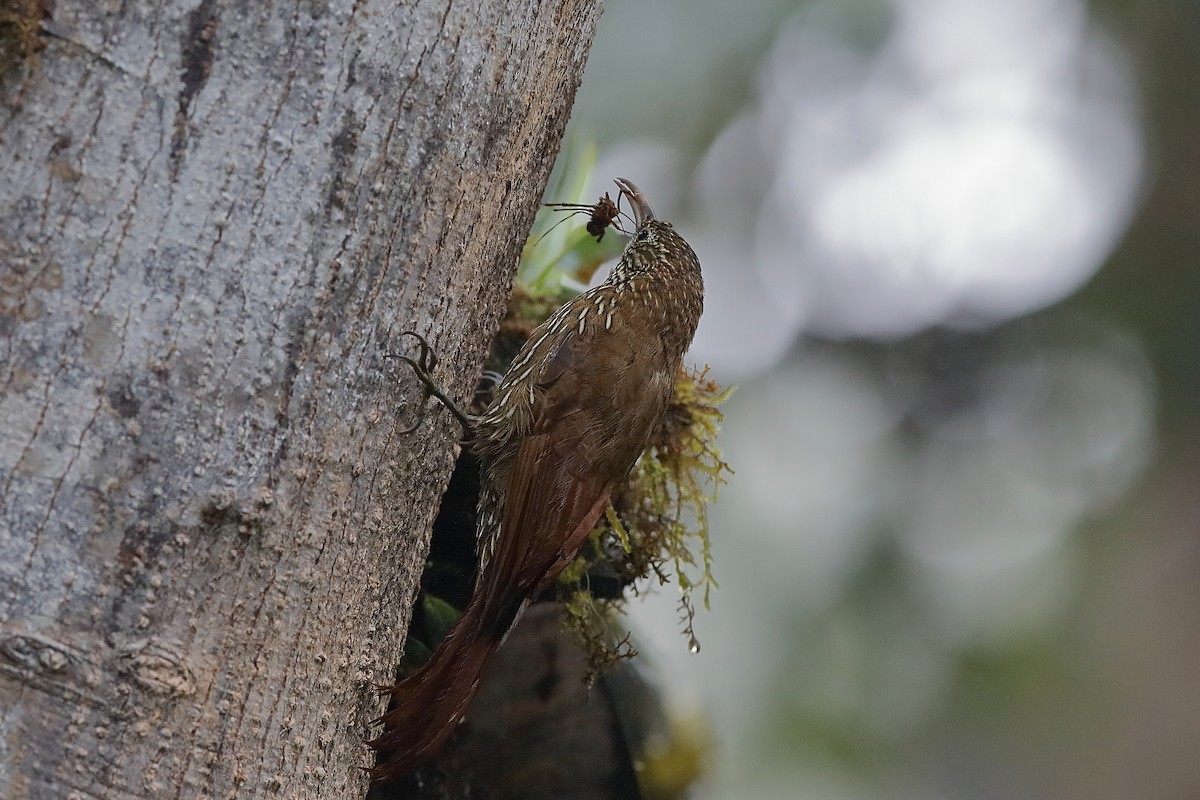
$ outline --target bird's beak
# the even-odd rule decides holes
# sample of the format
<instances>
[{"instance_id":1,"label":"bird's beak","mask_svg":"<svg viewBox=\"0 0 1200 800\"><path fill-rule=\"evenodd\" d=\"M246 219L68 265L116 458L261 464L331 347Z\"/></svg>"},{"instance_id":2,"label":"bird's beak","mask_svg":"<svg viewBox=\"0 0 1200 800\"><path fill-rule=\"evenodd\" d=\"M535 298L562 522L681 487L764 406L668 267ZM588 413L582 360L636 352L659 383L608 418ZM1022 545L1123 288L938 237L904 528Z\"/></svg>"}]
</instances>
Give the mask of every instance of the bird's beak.
<instances>
[{"instance_id":1,"label":"bird's beak","mask_svg":"<svg viewBox=\"0 0 1200 800\"><path fill-rule=\"evenodd\" d=\"M614 182L619 188L621 194L629 199L634 215L635 225L639 228L648 220L654 219L653 211L641 190L629 180L622 178L616 178Z\"/></svg>"}]
</instances>

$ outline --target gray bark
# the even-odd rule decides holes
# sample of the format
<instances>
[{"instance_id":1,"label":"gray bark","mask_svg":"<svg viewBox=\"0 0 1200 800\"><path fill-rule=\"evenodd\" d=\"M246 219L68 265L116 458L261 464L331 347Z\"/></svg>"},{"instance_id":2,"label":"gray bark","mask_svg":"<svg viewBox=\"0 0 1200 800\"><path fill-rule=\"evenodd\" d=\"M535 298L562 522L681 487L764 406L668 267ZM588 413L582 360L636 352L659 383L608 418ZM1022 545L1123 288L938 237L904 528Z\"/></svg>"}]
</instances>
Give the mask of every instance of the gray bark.
<instances>
[{"instance_id":1,"label":"gray bark","mask_svg":"<svg viewBox=\"0 0 1200 800\"><path fill-rule=\"evenodd\" d=\"M403 436L423 398L411 374L385 355L412 349L405 328L429 334L441 357L438 378L460 399L471 392L562 134L598 15L598 0L489 0L394 3L381 0L299 0L289 3L58 0L45 50L0 80L0 796L8 798L354 797L365 793L368 722L384 708L373 685L391 682L439 498L459 433L450 415L432 408L420 431Z\"/></svg>"}]
</instances>

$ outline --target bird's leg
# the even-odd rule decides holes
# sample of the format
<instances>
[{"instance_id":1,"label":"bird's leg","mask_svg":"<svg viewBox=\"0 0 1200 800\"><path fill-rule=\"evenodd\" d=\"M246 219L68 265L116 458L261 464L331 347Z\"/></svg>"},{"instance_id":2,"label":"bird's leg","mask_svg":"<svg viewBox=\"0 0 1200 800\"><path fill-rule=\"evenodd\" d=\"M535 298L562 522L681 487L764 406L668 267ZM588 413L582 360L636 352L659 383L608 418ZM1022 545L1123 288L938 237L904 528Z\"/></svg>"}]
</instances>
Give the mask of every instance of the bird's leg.
<instances>
[{"instance_id":1,"label":"bird's leg","mask_svg":"<svg viewBox=\"0 0 1200 800\"><path fill-rule=\"evenodd\" d=\"M455 416L469 435L473 429L472 418L437 384L432 375L438 360L435 352L424 337L414 331L403 331L401 336L410 336L417 340L420 352L416 359L401 355L392 356L407 363L413 370L416 377L425 387L425 397L434 396ZM424 404L414 425L402 432L402 434L412 433L420 427L424 417Z\"/></svg>"}]
</instances>

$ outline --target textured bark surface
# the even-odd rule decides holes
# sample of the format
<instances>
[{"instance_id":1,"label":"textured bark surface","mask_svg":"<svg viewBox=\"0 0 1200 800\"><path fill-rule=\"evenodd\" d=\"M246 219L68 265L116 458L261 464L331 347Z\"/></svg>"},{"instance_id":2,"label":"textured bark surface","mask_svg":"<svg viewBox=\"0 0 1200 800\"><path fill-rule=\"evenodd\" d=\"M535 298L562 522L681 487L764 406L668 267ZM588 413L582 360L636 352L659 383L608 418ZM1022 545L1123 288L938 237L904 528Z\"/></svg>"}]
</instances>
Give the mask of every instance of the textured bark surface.
<instances>
[{"instance_id":1,"label":"textured bark surface","mask_svg":"<svg viewBox=\"0 0 1200 800\"><path fill-rule=\"evenodd\" d=\"M458 398L470 392L504 302L513 268L559 143L598 14L597 0L491 0L400 3L377 0L278 3L58 0L42 53L0 78L0 795L6 798L362 797L368 723L383 707L372 685L390 681L458 431L448 414L433 411L417 434L402 436L422 397L413 378L385 355L412 348L398 333L411 328L429 334L442 359L437 375Z\"/></svg>"}]
</instances>

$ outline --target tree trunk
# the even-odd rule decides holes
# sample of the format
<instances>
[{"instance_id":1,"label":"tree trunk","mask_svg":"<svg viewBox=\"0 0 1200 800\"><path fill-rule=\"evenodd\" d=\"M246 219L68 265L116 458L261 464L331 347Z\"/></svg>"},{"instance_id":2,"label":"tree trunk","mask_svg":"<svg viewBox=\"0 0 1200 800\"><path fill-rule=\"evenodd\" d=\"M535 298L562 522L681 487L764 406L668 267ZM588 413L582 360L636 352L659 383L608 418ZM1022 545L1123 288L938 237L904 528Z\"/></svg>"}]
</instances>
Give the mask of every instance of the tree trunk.
<instances>
[{"instance_id":1,"label":"tree trunk","mask_svg":"<svg viewBox=\"0 0 1200 800\"><path fill-rule=\"evenodd\" d=\"M516 261L558 147L598 14L597 0L418 2L315 0L282 3L60 0L41 24L45 48L0 76L0 714L0 796L7 798L362 797L368 722L384 708L374 686L391 680L459 429L451 417L431 404L425 425L405 436L424 399L409 371L387 354L412 351L406 328L427 334L442 358L437 376L455 397L468 398L502 308Z\"/></svg>"}]
</instances>

